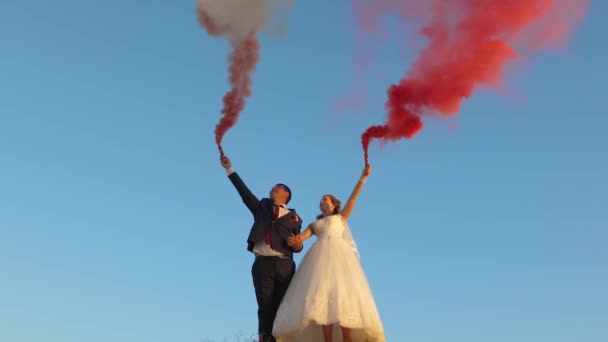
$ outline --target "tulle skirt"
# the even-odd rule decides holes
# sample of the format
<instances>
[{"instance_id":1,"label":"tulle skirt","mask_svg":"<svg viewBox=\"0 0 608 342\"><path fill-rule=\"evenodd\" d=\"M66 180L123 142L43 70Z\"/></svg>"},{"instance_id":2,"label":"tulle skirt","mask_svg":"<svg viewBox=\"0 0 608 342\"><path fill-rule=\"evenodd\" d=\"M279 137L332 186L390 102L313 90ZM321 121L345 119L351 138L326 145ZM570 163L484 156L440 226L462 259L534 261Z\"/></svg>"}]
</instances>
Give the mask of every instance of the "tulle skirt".
<instances>
[{"instance_id":1,"label":"tulle skirt","mask_svg":"<svg viewBox=\"0 0 608 342\"><path fill-rule=\"evenodd\" d=\"M334 324L333 333L333 341L342 342L341 327L350 328L352 340L358 342L385 342L382 323L369 284L359 260L350 247L342 238L323 237L317 240L311 247L301 262L293 278L280 306L274 323L273 334L279 342L323 342L322 325Z\"/></svg>"}]
</instances>

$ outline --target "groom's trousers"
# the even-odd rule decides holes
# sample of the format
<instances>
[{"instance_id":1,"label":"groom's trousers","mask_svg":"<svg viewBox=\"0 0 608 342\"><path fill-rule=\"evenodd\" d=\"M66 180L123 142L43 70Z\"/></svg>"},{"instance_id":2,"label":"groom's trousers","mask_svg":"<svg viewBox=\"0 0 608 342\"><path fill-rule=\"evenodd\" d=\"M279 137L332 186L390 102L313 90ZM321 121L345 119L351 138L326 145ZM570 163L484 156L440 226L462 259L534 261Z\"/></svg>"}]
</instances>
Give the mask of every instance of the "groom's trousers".
<instances>
[{"instance_id":1,"label":"groom's trousers","mask_svg":"<svg viewBox=\"0 0 608 342\"><path fill-rule=\"evenodd\" d=\"M258 334L270 336L272 332L273 325L278 308L287 290L295 272L295 262L290 258L257 256L252 266L252 274L256 297L258 305Z\"/></svg>"}]
</instances>

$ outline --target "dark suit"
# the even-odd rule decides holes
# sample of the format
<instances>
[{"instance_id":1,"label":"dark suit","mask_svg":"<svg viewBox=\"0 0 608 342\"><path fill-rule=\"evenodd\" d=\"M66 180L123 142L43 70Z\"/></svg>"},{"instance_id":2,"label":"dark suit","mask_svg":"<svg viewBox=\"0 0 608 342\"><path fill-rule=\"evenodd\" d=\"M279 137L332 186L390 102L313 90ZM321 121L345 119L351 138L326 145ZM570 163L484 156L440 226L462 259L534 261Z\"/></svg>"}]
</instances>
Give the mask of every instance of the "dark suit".
<instances>
[{"instance_id":1,"label":"dark suit","mask_svg":"<svg viewBox=\"0 0 608 342\"><path fill-rule=\"evenodd\" d=\"M294 209L289 208L290 212L277 219L273 218L274 205L272 200L268 198L258 199L249 189L237 173L233 172L228 176L238 192L244 203L253 215L254 221L247 240L247 250L253 252L254 245L258 242L265 240L266 233L270 230L270 245L273 250L283 253L284 257L261 257L257 256L252 266L252 274L258 307L259 334L270 337L276 313L295 272L295 264L293 260L293 253L303 249L295 250L288 246L287 239L292 234L296 235L300 233L302 224Z\"/></svg>"}]
</instances>

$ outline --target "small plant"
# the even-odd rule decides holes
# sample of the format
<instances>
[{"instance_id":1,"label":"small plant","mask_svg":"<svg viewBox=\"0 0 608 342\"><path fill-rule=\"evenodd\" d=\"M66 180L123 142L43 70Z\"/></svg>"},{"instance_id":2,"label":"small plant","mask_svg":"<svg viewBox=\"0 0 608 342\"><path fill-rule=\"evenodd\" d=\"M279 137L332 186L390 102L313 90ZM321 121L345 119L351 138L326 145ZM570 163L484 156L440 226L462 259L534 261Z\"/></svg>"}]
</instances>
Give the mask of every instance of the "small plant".
<instances>
[{"instance_id":1,"label":"small plant","mask_svg":"<svg viewBox=\"0 0 608 342\"><path fill-rule=\"evenodd\" d=\"M245 337L245 335L242 329L235 334L235 339L232 341L239 342L258 342L258 339L257 334L252 334L248 337ZM217 341L213 339L209 338L205 338L200 341L201 342L229 342L228 338L223 338L221 341Z\"/></svg>"}]
</instances>

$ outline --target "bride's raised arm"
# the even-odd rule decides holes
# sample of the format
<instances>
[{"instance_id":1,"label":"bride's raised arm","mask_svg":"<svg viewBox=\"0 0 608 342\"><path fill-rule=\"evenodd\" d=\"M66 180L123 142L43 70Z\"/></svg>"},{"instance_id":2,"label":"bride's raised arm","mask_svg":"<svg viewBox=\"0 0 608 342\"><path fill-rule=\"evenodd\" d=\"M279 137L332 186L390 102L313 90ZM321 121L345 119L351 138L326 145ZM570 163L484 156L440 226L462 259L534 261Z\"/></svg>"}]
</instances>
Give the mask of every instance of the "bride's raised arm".
<instances>
[{"instance_id":1,"label":"bride's raised arm","mask_svg":"<svg viewBox=\"0 0 608 342\"><path fill-rule=\"evenodd\" d=\"M351 214L355 205L357 198L359 195L367 178L371 172L371 167L367 164L364 169L359 180L358 181L355 186L343 209L341 213L342 219L345 223L347 221Z\"/></svg>"}]
</instances>

